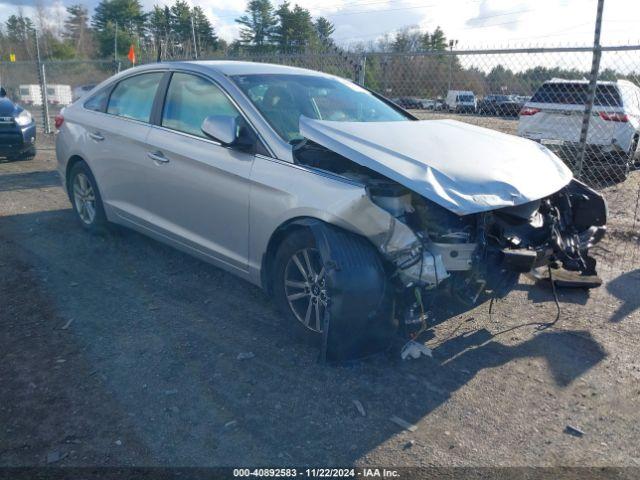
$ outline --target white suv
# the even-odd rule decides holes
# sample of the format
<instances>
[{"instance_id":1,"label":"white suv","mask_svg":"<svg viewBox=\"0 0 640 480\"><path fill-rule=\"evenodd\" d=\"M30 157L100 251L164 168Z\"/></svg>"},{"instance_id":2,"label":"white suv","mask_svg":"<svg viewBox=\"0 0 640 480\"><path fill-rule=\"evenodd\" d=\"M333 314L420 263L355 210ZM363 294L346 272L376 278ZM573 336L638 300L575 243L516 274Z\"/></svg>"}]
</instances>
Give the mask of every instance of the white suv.
<instances>
[{"instance_id":1,"label":"white suv","mask_svg":"<svg viewBox=\"0 0 640 480\"><path fill-rule=\"evenodd\" d=\"M640 134L640 88L631 82L624 80L598 82L587 139L589 157L584 167L588 169L608 169L610 174L620 179L626 178L637 151ZM562 150L564 161L575 162L579 155L578 149L584 108L588 92L588 80L576 80L553 79L544 83L523 107L519 115L518 135L535 140L554 150Z\"/></svg>"}]
</instances>

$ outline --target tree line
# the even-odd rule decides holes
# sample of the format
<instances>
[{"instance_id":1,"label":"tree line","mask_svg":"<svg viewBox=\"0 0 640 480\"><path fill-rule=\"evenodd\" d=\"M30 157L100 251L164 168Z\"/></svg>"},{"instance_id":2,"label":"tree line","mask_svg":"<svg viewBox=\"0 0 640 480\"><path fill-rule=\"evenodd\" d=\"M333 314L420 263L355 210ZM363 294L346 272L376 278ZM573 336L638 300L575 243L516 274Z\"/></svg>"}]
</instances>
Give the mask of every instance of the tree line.
<instances>
[{"instance_id":1,"label":"tree line","mask_svg":"<svg viewBox=\"0 0 640 480\"><path fill-rule=\"evenodd\" d=\"M42 59L125 59L130 46L134 45L138 62L161 60L234 56L251 58L257 55L317 53L336 53L333 66L313 55L297 61L299 66L326 71L354 79L358 56L369 52L365 65L365 81L367 86L393 97L402 96L434 97L445 95L448 88L474 91L478 94L493 93L508 93L529 95L543 82L554 77L577 79L586 76L588 72L571 69L534 65L525 70L513 71L505 64L486 69L464 64L465 57L444 54L453 44L440 27L430 32L409 26L368 43L361 42L351 45L348 52L337 46L333 37L335 27L326 17L312 17L309 10L286 1L275 7L270 0L249 0L245 12L235 20L240 28L238 37L229 43L220 38L201 7L192 7L184 0L173 0L173 5L157 6L145 12L139 0L101 0L91 15L83 4L68 5L64 18L50 19L42 6L37 7L34 16L26 16L19 10L0 25L0 61L8 61L12 53L17 60L35 60L35 33L37 29ZM605 69L599 74L602 81L623 77L615 70Z\"/></svg>"},{"instance_id":2,"label":"tree line","mask_svg":"<svg viewBox=\"0 0 640 480\"><path fill-rule=\"evenodd\" d=\"M36 16L28 17L20 10L0 25L0 60L9 60L12 53L18 60L33 60L35 56L35 34L37 29L42 57L48 59L106 59L126 56L132 44L138 57L145 60L201 57L219 54L266 53L298 53L321 50L334 45L330 37L335 29L333 24L324 17L313 18L308 9L286 2L275 8L270 0L250 0L244 13L235 20L240 26L240 37L229 43L220 38L201 7L191 7L185 0L174 0L173 5L157 6L145 12L139 0L101 0L91 15L83 4L67 6L65 19L48 19L43 6L37 7Z\"/></svg>"}]
</instances>

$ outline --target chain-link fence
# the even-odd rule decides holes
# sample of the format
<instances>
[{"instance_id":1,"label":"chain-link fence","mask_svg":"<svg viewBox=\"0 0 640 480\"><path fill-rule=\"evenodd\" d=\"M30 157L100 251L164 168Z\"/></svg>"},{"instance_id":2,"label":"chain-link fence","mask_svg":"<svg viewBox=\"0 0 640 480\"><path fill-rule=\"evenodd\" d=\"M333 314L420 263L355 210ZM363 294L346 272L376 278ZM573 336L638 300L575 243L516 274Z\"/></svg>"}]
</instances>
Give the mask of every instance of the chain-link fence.
<instances>
[{"instance_id":1,"label":"chain-link fence","mask_svg":"<svg viewBox=\"0 0 640 480\"><path fill-rule=\"evenodd\" d=\"M590 48L550 48L432 52L412 55L400 54L369 53L363 56L365 86L381 93L422 119L439 119L450 118L534 140L554 151L583 182L604 193L610 206L609 233L607 242L598 248L603 264L618 270L628 270L640 260L639 209L640 182L635 172L640 166L640 153L638 149L640 134L640 46L602 47L599 67L592 73L594 50Z\"/></svg>"},{"instance_id":2,"label":"chain-link fence","mask_svg":"<svg viewBox=\"0 0 640 480\"><path fill-rule=\"evenodd\" d=\"M88 92L97 84L108 78L118 71L118 65L112 61L47 61L42 63L32 62L0 62L0 85L4 86L9 97L29 110L36 121L38 129L41 133L53 133L53 120L63 107L71 103Z\"/></svg>"},{"instance_id":3,"label":"chain-link fence","mask_svg":"<svg viewBox=\"0 0 640 480\"><path fill-rule=\"evenodd\" d=\"M555 151L580 180L605 193L610 207L610 232L608 242L600 247L603 263L628 269L640 259L640 244L638 239L640 182L636 170L640 165L638 149L640 127L640 45L595 48L589 47L543 48L446 51L405 54L395 53L347 53L334 48L334 53L249 55L216 59L253 61L282 64L322 71L353 80L389 98L421 119L439 119L450 118L534 140ZM44 131L50 131L55 116L63 106L86 94L93 86L131 64L123 62L104 61L28 62L0 63L0 82L11 96L29 107Z\"/></svg>"}]
</instances>

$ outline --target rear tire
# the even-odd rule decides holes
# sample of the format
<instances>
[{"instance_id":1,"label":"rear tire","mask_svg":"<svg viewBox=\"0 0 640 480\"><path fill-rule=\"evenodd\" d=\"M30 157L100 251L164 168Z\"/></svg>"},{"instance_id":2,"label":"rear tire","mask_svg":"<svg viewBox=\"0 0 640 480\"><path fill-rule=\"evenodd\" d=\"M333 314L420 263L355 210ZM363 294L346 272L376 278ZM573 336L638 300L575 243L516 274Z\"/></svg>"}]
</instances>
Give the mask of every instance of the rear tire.
<instances>
[{"instance_id":1,"label":"rear tire","mask_svg":"<svg viewBox=\"0 0 640 480\"><path fill-rule=\"evenodd\" d=\"M640 136L636 135L633 140L631 146L629 154L630 160L635 169L640 169L640 152L638 152L638 145L640 141Z\"/></svg>"},{"instance_id":2,"label":"rear tire","mask_svg":"<svg viewBox=\"0 0 640 480\"><path fill-rule=\"evenodd\" d=\"M613 170L611 170L611 176L615 183L619 183L624 182L628 177L631 169L632 161L627 154L622 154L620 159L620 163L613 166Z\"/></svg>"},{"instance_id":3,"label":"rear tire","mask_svg":"<svg viewBox=\"0 0 640 480\"><path fill-rule=\"evenodd\" d=\"M108 222L105 214L101 197L97 183L88 165L83 161L78 161L72 168L70 172L67 187L72 205L77 218L83 228L92 233L103 233L108 225Z\"/></svg>"}]
</instances>

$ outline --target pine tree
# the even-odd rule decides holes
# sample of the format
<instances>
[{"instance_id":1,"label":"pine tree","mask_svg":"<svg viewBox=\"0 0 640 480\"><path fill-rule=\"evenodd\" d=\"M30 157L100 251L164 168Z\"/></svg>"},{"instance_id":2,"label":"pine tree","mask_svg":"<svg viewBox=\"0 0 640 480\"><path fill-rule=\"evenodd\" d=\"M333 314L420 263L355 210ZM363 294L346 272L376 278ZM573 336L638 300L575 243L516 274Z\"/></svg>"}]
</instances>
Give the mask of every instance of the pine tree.
<instances>
[{"instance_id":1,"label":"pine tree","mask_svg":"<svg viewBox=\"0 0 640 480\"><path fill-rule=\"evenodd\" d=\"M430 36L427 50L434 51L445 51L448 47L447 39L442 29L438 26Z\"/></svg>"},{"instance_id":2,"label":"pine tree","mask_svg":"<svg viewBox=\"0 0 640 480\"><path fill-rule=\"evenodd\" d=\"M113 55L114 41L117 23L118 41L118 56L126 55L130 45L136 43L145 33L146 14L142 12L142 6L139 0L101 0L95 10L92 20L92 24L95 30L100 54L105 58Z\"/></svg>"},{"instance_id":3,"label":"pine tree","mask_svg":"<svg viewBox=\"0 0 640 480\"><path fill-rule=\"evenodd\" d=\"M243 46L257 52L263 52L272 50L272 43L277 22L274 14L274 10L270 0L250 0L248 4L244 15L234 20L241 25L239 43Z\"/></svg>"},{"instance_id":4,"label":"pine tree","mask_svg":"<svg viewBox=\"0 0 640 480\"><path fill-rule=\"evenodd\" d=\"M314 23L315 30L319 40L326 45L330 45L334 43L331 37L335 30L335 26L328 20L324 17L318 17Z\"/></svg>"},{"instance_id":5,"label":"pine tree","mask_svg":"<svg viewBox=\"0 0 640 480\"><path fill-rule=\"evenodd\" d=\"M289 2L285 1L276 12L278 19L278 24L276 28L274 37L281 53L298 53L302 52L308 47L317 42L317 36L310 12L308 10L297 5L291 10Z\"/></svg>"},{"instance_id":6,"label":"pine tree","mask_svg":"<svg viewBox=\"0 0 640 480\"><path fill-rule=\"evenodd\" d=\"M93 51L93 43L92 32L89 26L89 14L87 8L81 4L75 4L66 8L68 16L64 23L64 29L62 36L71 47L75 48L75 56L83 58L90 57Z\"/></svg>"},{"instance_id":7,"label":"pine tree","mask_svg":"<svg viewBox=\"0 0 640 480\"><path fill-rule=\"evenodd\" d=\"M204 13L201 7L195 6L192 11L195 29L199 50L203 52L217 50L219 45L219 39L215 32L214 28Z\"/></svg>"}]
</instances>

